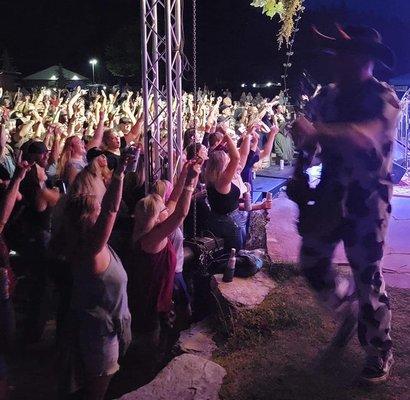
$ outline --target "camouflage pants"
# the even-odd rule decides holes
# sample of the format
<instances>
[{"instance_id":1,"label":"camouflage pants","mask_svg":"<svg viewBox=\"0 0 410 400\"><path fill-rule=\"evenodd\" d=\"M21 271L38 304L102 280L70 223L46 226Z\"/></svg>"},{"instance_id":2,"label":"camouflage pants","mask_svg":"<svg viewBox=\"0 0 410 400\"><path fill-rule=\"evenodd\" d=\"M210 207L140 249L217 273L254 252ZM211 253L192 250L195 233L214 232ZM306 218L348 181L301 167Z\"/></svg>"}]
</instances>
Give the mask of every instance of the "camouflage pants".
<instances>
[{"instance_id":1,"label":"camouflage pants","mask_svg":"<svg viewBox=\"0 0 410 400\"><path fill-rule=\"evenodd\" d=\"M374 218L374 213L372 218L347 218L342 225L337 228L339 235L330 235L326 237L319 237L315 235L307 235L303 237L300 255L301 268L310 285L318 294L320 299L334 310L342 309L347 301L359 301L358 328L358 335L360 343L368 355L381 356L391 349L392 343L390 335L391 323L391 311L381 267L381 260L383 256L384 240L387 227L388 216L387 214ZM353 275L353 280L344 278L337 274L332 264L333 255L336 247L341 240L344 244L346 253Z\"/></svg>"}]
</instances>

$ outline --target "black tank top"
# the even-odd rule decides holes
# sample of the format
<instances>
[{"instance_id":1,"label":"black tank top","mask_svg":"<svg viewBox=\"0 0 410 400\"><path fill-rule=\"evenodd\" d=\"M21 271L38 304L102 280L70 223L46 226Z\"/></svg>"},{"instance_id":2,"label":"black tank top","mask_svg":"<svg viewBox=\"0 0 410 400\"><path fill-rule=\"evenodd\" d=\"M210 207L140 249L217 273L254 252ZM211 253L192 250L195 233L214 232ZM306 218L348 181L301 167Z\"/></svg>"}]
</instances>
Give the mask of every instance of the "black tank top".
<instances>
[{"instance_id":1,"label":"black tank top","mask_svg":"<svg viewBox=\"0 0 410 400\"><path fill-rule=\"evenodd\" d=\"M239 188L232 183L230 192L226 194L222 194L218 192L214 186L207 186L207 192L208 200L212 211L218 214L223 215L230 213L238 209L239 205L240 192Z\"/></svg>"}]
</instances>

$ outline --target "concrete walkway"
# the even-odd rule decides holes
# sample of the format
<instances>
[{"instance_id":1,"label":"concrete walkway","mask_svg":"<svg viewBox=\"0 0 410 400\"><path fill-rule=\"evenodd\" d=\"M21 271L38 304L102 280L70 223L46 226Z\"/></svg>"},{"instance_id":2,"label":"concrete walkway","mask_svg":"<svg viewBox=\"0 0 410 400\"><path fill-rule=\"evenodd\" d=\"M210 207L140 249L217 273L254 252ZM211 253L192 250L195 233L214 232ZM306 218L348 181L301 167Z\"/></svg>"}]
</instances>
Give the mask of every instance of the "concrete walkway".
<instances>
[{"instance_id":1,"label":"concrete walkway","mask_svg":"<svg viewBox=\"0 0 410 400\"><path fill-rule=\"evenodd\" d=\"M385 253L382 263L386 281L389 286L410 289L410 198L402 197L393 197L393 212L390 224ZM292 202L282 193L279 198L274 199L272 209L270 212L270 221L267 226L267 243L269 255L275 261L297 263L300 243L300 238L296 230L295 225L298 213L297 206ZM342 265L348 265L342 245L339 245L336 252L335 259L335 263Z\"/></svg>"}]
</instances>

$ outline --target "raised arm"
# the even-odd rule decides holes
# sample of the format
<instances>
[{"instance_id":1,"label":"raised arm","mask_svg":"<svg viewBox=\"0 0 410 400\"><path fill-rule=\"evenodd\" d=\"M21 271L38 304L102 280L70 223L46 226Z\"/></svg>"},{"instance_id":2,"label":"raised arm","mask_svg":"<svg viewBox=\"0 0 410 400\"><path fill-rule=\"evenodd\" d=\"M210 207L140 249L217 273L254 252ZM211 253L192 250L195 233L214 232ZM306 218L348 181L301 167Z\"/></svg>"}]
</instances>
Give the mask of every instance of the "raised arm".
<instances>
[{"instance_id":1,"label":"raised arm","mask_svg":"<svg viewBox=\"0 0 410 400\"><path fill-rule=\"evenodd\" d=\"M48 163L49 166L57 162L58 158L59 160L60 153L61 147L60 149L61 138L62 134L59 128L60 127L54 127L54 138L49 158Z\"/></svg>"},{"instance_id":2,"label":"raised arm","mask_svg":"<svg viewBox=\"0 0 410 400\"><path fill-rule=\"evenodd\" d=\"M101 147L104 131L104 125L105 113L104 111L100 111L99 115L99 119L97 127L92 138L87 144L86 146L87 150L88 150L94 147Z\"/></svg>"},{"instance_id":3,"label":"raised arm","mask_svg":"<svg viewBox=\"0 0 410 400\"><path fill-rule=\"evenodd\" d=\"M38 107L43 99L45 94L44 90L42 89L36 99L34 103L35 108L38 109Z\"/></svg>"},{"instance_id":4,"label":"raised arm","mask_svg":"<svg viewBox=\"0 0 410 400\"><path fill-rule=\"evenodd\" d=\"M240 165L242 169L245 167L249 153L250 149L252 133L253 127L249 130L248 130L247 134L243 136L243 139L241 145L239 149L240 159Z\"/></svg>"},{"instance_id":5,"label":"raised arm","mask_svg":"<svg viewBox=\"0 0 410 400\"><path fill-rule=\"evenodd\" d=\"M187 176L188 172L188 168L191 164L187 162L184 165L180 175L179 176L171 194L167 203L168 212L171 214L175 211L178 201L183 191Z\"/></svg>"},{"instance_id":6,"label":"raised arm","mask_svg":"<svg viewBox=\"0 0 410 400\"><path fill-rule=\"evenodd\" d=\"M79 87L77 87L76 92L73 97L69 100L67 109L68 117L71 118L74 114L74 106L75 104L83 94L81 88Z\"/></svg>"},{"instance_id":7,"label":"raised arm","mask_svg":"<svg viewBox=\"0 0 410 400\"><path fill-rule=\"evenodd\" d=\"M21 182L24 178L27 171L31 168L27 162L23 162L17 166L17 167L13 177L8 187L5 195L0 205L0 233L2 233L6 224L8 221L12 212L18 196L19 194L19 187Z\"/></svg>"},{"instance_id":8,"label":"raised arm","mask_svg":"<svg viewBox=\"0 0 410 400\"><path fill-rule=\"evenodd\" d=\"M201 167L201 165L189 162L188 173L184 182L185 184L174 211L167 219L153 228L144 238L143 243L143 247L150 252L155 253L161 250L161 242L176 230L183 222L189 211L192 196L195 187L197 183Z\"/></svg>"},{"instance_id":9,"label":"raised arm","mask_svg":"<svg viewBox=\"0 0 410 400\"><path fill-rule=\"evenodd\" d=\"M267 135L267 140L263 148L260 152L260 160L262 160L268 157L269 157L272 152L273 147L275 138L279 130L277 126L273 125L270 131Z\"/></svg>"},{"instance_id":10,"label":"raised arm","mask_svg":"<svg viewBox=\"0 0 410 400\"><path fill-rule=\"evenodd\" d=\"M102 201L101 210L96 222L89 235L88 243L91 255L97 255L104 249L110 237L117 215L119 209L122 196L124 173L127 162L124 158L122 158L112 177L111 182L107 190Z\"/></svg>"},{"instance_id":11,"label":"raised arm","mask_svg":"<svg viewBox=\"0 0 410 400\"><path fill-rule=\"evenodd\" d=\"M231 184L233 178L237 170L240 160L240 155L238 150L235 144L229 135L225 133L224 138L225 143L226 143L228 148L229 162L227 166L220 176L220 180L217 185L220 188L225 187Z\"/></svg>"}]
</instances>

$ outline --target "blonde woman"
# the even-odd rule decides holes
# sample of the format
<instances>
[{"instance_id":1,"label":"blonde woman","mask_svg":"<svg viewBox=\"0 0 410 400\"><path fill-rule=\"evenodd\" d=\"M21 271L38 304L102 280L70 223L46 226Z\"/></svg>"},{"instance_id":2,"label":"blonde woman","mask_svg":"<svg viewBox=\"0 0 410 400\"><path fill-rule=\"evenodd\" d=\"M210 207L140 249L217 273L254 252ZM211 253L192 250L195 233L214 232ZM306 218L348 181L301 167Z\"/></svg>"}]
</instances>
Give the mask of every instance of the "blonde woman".
<instances>
[{"instance_id":1,"label":"blonde woman","mask_svg":"<svg viewBox=\"0 0 410 400\"><path fill-rule=\"evenodd\" d=\"M66 243L64 254L71 267L73 280L70 317L67 323L67 331L71 334L65 350L69 352L70 356L76 358L74 365L62 365L71 369L61 369L70 387L63 386L64 391L74 392L82 388L84 392L84 398L88 400L102 400L112 377L119 369L118 360L125 352L131 340L130 324L131 319L128 307L127 288L127 276L120 259L108 244L120 204L122 192L124 172L128 161L121 159L101 203L93 193L69 194L65 205L64 222L63 226L66 233Z\"/></svg>"},{"instance_id":2,"label":"blonde woman","mask_svg":"<svg viewBox=\"0 0 410 400\"><path fill-rule=\"evenodd\" d=\"M161 331L161 322L165 322L171 309L172 297L176 264L176 257L175 250L169 238L182 223L188 212L192 194L196 186L201 166L190 161L185 166L176 186L166 206L162 197L157 194L151 194L138 202L134 211L135 222L133 235L134 247L134 259L133 277L130 281L130 293L135 293L132 309L134 318L134 327L137 332L143 332L149 335L154 345L159 343L159 335Z\"/></svg>"},{"instance_id":3,"label":"blonde woman","mask_svg":"<svg viewBox=\"0 0 410 400\"><path fill-rule=\"evenodd\" d=\"M72 184L77 174L87 165L86 156L86 151L90 149L101 145L103 135L105 114L102 110L99 115L99 122L93 136L86 145L85 145L83 140L78 136L71 136L66 139L60 157L57 170L57 174L68 186Z\"/></svg>"},{"instance_id":4,"label":"blonde woman","mask_svg":"<svg viewBox=\"0 0 410 400\"><path fill-rule=\"evenodd\" d=\"M209 225L210 230L216 235L223 238L226 250L233 248L239 250L243 248L246 240L246 225L243 216L239 210L239 202L241 195L241 191L233 182L234 177L237 172L240 161L240 153L230 137L225 131L221 145L226 146L228 154L221 150L213 151L209 156L206 167L205 174L205 178L207 189L208 200L211 210Z\"/></svg>"},{"instance_id":5,"label":"blonde woman","mask_svg":"<svg viewBox=\"0 0 410 400\"><path fill-rule=\"evenodd\" d=\"M66 185L71 185L77 175L86 165L86 158L85 160L86 151L84 143L78 136L71 136L66 139L60 158L57 171L58 176L64 181Z\"/></svg>"}]
</instances>

